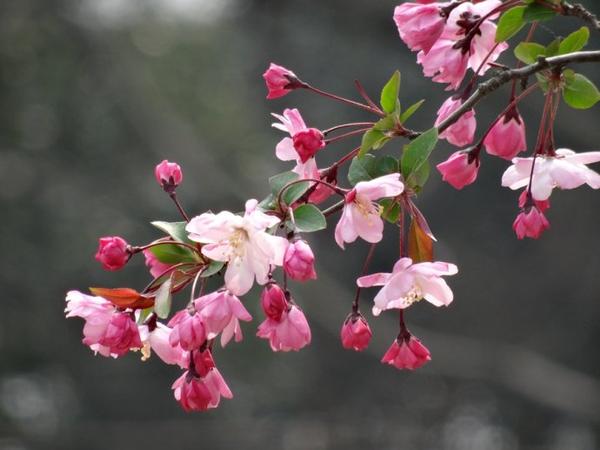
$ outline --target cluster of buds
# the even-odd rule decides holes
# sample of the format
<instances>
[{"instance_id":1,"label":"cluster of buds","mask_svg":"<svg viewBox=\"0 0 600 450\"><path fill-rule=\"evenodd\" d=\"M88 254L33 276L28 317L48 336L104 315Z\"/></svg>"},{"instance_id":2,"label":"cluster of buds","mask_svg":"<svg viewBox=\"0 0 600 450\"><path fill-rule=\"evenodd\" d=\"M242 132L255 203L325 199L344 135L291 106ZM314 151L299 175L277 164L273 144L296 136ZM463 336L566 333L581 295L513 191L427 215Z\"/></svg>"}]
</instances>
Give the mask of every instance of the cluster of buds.
<instances>
[{"instance_id":1,"label":"cluster of buds","mask_svg":"<svg viewBox=\"0 0 600 450\"><path fill-rule=\"evenodd\" d=\"M315 255L304 235L324 229L330 216L341 213L331 238L342 249L360 238L371 245L356 285L356 294L339 334L343 348L361 352L369 347L373 332L359 306L362 289L379 287L371 308L373 317L389 311L399 315L399 332L380 362L402 369L415 370L431 360L430 351L408 329L405 320L406 309L423 300L436 307L450 306L455 296L444 278L458 273L457 265L434 260L433 246L436 239L415 200L429 177L428 158L440 137L461 148L437 166L444 180L459 190L477 180L481 151L513 162L502 177L502 186L523 190L518 202L521 210L512 227L519 238L538 238L550 225L545 215L553 188L572 189L584 184L600 189L600 175L585 165L600 161L600 152L577 153L564 149L555 149L553 128L557 107L557 92L567 84L560 68L540 75L549 82L538 138L532 157L516 157L526 149L525 125L516 104L538 87L532 85L517 96L514 82L508 105L497 117L479 140L473 145L477 125L473 108L466 108L476 79L486 72L509 45L498 39L495 19L520 2L495 0L439 2L422 0L397 6L394 17L401 38L415 52L425 74L457 91L470 68L475 73L462 92L456 92L440 106L434 128L417 133L404 125L421 103L402 110L399 98L400 75L397 71L383 88L378 106L357 81L356 85L364 104L315 88L284 67L272 63L263 75L270 99L282 98L298 88L360 109L374 115L376 120L338 124L326 129L308 127L298 109L286 107L272 127L288 134L274 148L275 158L295 165L268 180L272 191L264 200L247 199L242 215L228 211L206 212L190 218L176 196L184 176L179 164L165 160L155 167L156 181L173 202L184 221L151 223L164 233L160 238L141 246L131 245L120 236L100 237L96 258L106 270L121 270L134 255L142 254L153 280L140 292L131 288L90 288L92 296L73 290L66 295L66 316L84 318L83 343L102 356L117 358L138 350L146 361L154 352L164 363L177 366L183 371L173 384L174 397L187 412L216 408L222 399L234 396L215 364L216 339L223 347L243 340L242 323L253 321L243 302L258 296L251 292L256 285L261 286L260 302L265 319L257 327L256 336L267 341L274 352L299 351L311 343L311 330L305 314L292 295L288 281L305 282L316 279ZM391 272L367 273L376 246L383 238L387 221L399 232L399 253ZM336 143L361 136L360 146L348 149L332 165L319 169L317 160ZM369 154L395 139L407 140L400 157ZM348 164L348 188L338 178L339 169ZM189 288L187 299L176 308L174 297ZM216 289L205 293L209 278Z\"/></svg>"}]
</instances>

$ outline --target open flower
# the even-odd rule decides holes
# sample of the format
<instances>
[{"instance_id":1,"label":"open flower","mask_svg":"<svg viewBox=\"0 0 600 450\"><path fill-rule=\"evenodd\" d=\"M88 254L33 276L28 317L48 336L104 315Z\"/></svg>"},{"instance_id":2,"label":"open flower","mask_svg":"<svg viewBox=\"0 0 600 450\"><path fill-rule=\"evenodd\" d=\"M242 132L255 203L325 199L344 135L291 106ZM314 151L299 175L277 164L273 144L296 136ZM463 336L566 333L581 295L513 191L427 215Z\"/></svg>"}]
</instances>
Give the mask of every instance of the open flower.
<instances>
[{"instance_id":1,"label":"open flower","mask_svg":"<svg viewBox=\"0 0 600 450\"><path fill-rule=\"evenodd\" d=\"M394 309L404 309L423 298L435 306L447 306L453 301L453 294L442 276L455 275L458 271L457 266L451 263L439 262L424 262L413 264L412 259L404 257L398 260L394 266L392 273L377 273L361 277L356 281L359 287L383 286L374 299L373 314L377 317L383 310Z\"/></svg>"},{"instance_id":2,"label":"open flower","mask_svg":"<svg viewBox=\"0 0 600 450\"><path fill-rule=\"evenodd\" d=\"M142 325L138 327L141 339L143 343L142 354L142 360L147 360L151 355L151 351L155 352L161 360L167 364L179 365L182 368L187 368L189 364L189 352L185 351L179 345L171 346L170 339L172 329L162 323L157 322L152 330L149 325Z\"/></svg>"},{"instance_id":3,"label":"open flower","mask_svg":"<svg viewBox=\"0 0 600 450\"><path fill-rule=\"evenodd\" d=\"M288 310L284 311L278 319L269 317L258 326L257 336L261 338L268 339L272 350L274 351L282 351L286 352L292 350L297 351L310 343L311 339L311 331L305 316L303 312L295 305L291 305Z\"/></svg>"},{"instance_id":4,"label":"open flower","mask_svg":"<svg viewBox=\"0 0 600 450\"><path fill-rule=\"evenodd\" d=\"M293 170L300 175L307 171L304 167L311 158L313 158L317 151L323 148L325 145L323 133L319 130L315 128L308 128L305 123L300 113L297 109L285 109L283 115L271 114L281 122L272 124L273 127L285 132L289 132L290 137L283 138L276 146L276 157L282 161L297 160L297 167Z\"/></svg>"},{"instance_id":5,"label":"open flower","mask_svg":"<svg viewBox=\"0 0 600 450\"><path fill-rule=\"evenodd\" d=\"M436 82L450 84L446 90L457 89L460 85L466 73L468 65L468 55L464 53L461 48L455 48L456 41L445 39L438 39L427 54L422 51L417 54L417 62L423 66L423 74L427 77L432 77L432 81Z\"/></svg>"},{"instance_id":6,"label":"open flower","mask_svg":"<svg viewBox=\"0 0 600 450\"><path fill-rule=\"evenodd\" d=\"M515 190L528 186L531 174L532 167L534 163L531 187L531 194L534 200L540 201L547 200L550 196L554 188L567 189L573 189L585 184L594 189L600 189L600 174L590 169L585 165L600 161L600 151L577 153L567 149L557 149L554 156L538 155L534 158L513 158L513 164L504 173L502 177L502 186Z\"/></svg>"},{"instance_id":7,"label":"open flower","mask_svg":"<svg viewBox=\"0 0 600 450\"><path fill-rule=\"evenodd\" d=\"M345 242L353 242L359 237L370 243L379 242L383 236L384 223L380 216L380 206L375 201L383 198L399 196L405 189L399 174L393 173L368 181L360 182L346 195L344 209L335 230L335 240L342 249Z\"/></svg>"},{"instance_id":8,"label":"open flower","mask_svg":"<svg viewBox=\"0 0 600 450\"><path fill-rule=\"evenodd\" d=\"M194 301L195 309L202 318L206 333L207 339L212 339L221 333L221 345L225 346L234 335L237 343L242 339L242 332L239 324L239 320L246 321L251 321L252 317L240 301L240 299L226 290L220 290L201 297Z\"/></svg>"},{"instance_id":9,"label":"open flower","mask_svg":"<svg viewBox=\"0 0 600 450\"><path fill-rule=\"evenodd\" d=\"M257 209L258 201L253 199L246 202L246 211L244 216L236 215L228 211L223 211L217 214L205 213L193 218L186 227L191 240L205 244L202 248L202 253L211 259L228 263L225 275L225 285L230 292L235 295L242 295L250 290L255 279L260 284L265 284L268 280L268 275L271 265L281 266L283 262L283 257L288 244L286 239L269 234L266 230L281 222L277 217L267 215Z\"/></svg>"},{"instance_id":10,"label":"open flower","mask_svg":"<svg viewBox=\"0 0 600 450\"><path fill-rule=\"evenodd\" d=\"M441 35L444 29L445 19L442 14L441 8L441 4L435 3L427 4L407 2L400 5L395 8L393 17L399 32L401 38L408 46L412 51L422 50L426 53L428 52Z\"/></svg>"}]
</instances>

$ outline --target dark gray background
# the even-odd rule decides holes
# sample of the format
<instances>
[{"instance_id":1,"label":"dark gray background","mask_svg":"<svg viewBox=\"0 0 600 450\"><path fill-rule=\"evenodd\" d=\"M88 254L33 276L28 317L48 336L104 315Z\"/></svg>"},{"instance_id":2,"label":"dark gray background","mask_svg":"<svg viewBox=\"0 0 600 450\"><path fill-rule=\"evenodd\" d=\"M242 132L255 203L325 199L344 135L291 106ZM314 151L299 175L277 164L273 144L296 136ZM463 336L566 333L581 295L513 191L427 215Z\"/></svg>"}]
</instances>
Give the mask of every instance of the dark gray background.
<instances>
[{"instance_id":1,"label":"dark gray background","mask_svg":"<svg viewBox=\"0 0 600 450\"><path fill-rule=\"evenodd\" d=\"M319 281L295 288L296 298L306 311L313 330L313 345L296 354L272 354L265 342L253 337L260 315L255 291L244 298L256 320L244 326L245 340L216 353L217 362L236 397L210 413L185 415L173 399L170 387L180 371L154 359L143 364L135 353L115 361L95 356L80 343L82 320L64 320L64 292L94 285L143 287L149 279L141 260L132 261L124 271L106 274L93 259L98 236L118 234L137 244L158 237L149 220L177 220L177 213L153 180L153 166L164 158L181 162L186 175L179 194L189 211L240 209L245 198L265 196L268 176L291 168L273 157L280 133L270 128L270 113L299 106L310 125L322 128L369 116L307 94L295 93L268 103L261 75L270 61L278 61L317 86L354 97L352 82L357 77L374 96L396 67L403 73L401 101L406 105L425 97L427 102L411 123L416 129L430 126L445 95L442 86L422 77L414 56L399 39L391 18L394 1L138 0L5 0L0 3L0 201L2 205L0 351L0 449L145 449L186 448L361 449L600 449L599 271L598 194L587 187L552 195L551 228L539 241L517 241L511 229L518 194L498 186L506 162L485 157L477 184L459 192L441 182L436 172L418 201L439 240L437 258L457 263L461 272L449 280L456 297L450 308L438 310L423 302L408 311L409 325L432 351L433 361L416 373L401 372L377 362L396 334L396 314L368 317L375 334L370 350L361 354L342 350L337 332L353 298L353 282L368 248L362 241L341 252L332 240L333 227L309 238L317 254ZM574 111L560 107L557 143L579 151L599 150L598 109ZM395 260L396 234L392 231L377 253L372 270L388 270ZM477 108L481 131L505 105L505 89ZM539 94L522 106L533 141L542 100ZM581 25L574 18L549 23L554 32L566 34ZM352 142L330 148L320 159L322 166L356 145ZM453 148L442 142L432 158L445 159ZM597 81L600 77L597 67L587 65L580 70ZM553 32L541 27L535 39L548 43ZM363 300L367 305L375 291L368 291ZM501 60L513 64L508 51Z\"/></svg>"}]
</instances>

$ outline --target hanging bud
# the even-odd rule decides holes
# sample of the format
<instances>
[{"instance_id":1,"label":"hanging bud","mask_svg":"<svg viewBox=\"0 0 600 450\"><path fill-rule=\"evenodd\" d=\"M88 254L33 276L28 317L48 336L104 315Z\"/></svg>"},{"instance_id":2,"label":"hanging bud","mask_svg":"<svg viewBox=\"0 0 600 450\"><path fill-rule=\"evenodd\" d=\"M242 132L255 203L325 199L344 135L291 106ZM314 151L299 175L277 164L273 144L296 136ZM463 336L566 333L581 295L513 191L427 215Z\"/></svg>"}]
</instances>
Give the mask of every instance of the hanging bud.
<instances>
[{"instance_id":1,"label":"hanging bud","mask_svg":"<svg viewBox=\"0 0 600 450\"><path fill-rule=\"evenodd\" d=\"M268 69L264 72L263 77L266 83L268 90L267 99L274 99L285 95L292 90L301 87L302 83L293 72L281 66L271 63Z\"/></svg>"},{"instance_id":2,"label":"hanging bud","mask_svg":"<svg viewBox=\"0 0 600 450\"><path fill-rule=\"evenodd\" d=\"M130 247L128 243L122 238L118 236L112 236L108 237L103 237L99 239L99 244L95 258L96 260L100 262L105 270L115 271L121 269L127 263L131 256Z\"/></svg>"},{"instance_id":3,"label":"hanging bud","mask_svg":"<svg viewBox=\"0 0 600 450\"><path fill-rule=\"evenodd\" d=\"M367 348L370 342L372 336L372 332L365 318L359 312L354 314L350 314L346 319L341 329L341 338L342 346L346 349L351 349L357 351L361 351Z\"/></svg>"},{"instance_id":4,"label":"hanging bud","mask_svg":"<svg viewBox=\"0 0 600 450\"><path fill-rule=\"evenodd\" d=\"M310 247L306 241L302 240L298 240L289 243L284 256L284 268L285 272L291 279L299 281L306 281L312 279L316 279L317 277L314 267L314 255Z\"/></svg>"},{"instance_id":5,"label":"hanging bud","mask_svg":"<svg viewBox=\"0 0 600 450\"><path fill-rule=\"evenodd\" d=\"M478 151L476 156L471 152L469 151L459 151L454 153L445 161L437 165L437 169L442 175L442 179L457 189L461 189L475 181L477 177L479 168L479 164Z\"/></svg>"},{"instance_id":6,"label":"hanging bud","mask_svg":"<svg viewBox=\"0 0 600 450\"><path fill-rule=\"evenodd\" d=\"M428 349L416 338L406 331L406 335L398 337L393 343L380 361L394 366L399 369L406 369L413 370L422 366L426 363L431 360L430 353Z\"/></svg>"},{"instance_id":7,"label":"hanging bud","mask_svg":"<svg viewBox=\"0 0 600 450\"><path fill-rule=\"evenodd\" d=\"M155 167L155 177L160 186L168 193L174 192L178 185L181 184L183 177L181 167L176 163L164 160Z\"/></svg>"},{"instance_id":8,"label":"hanging bud","mask_svg":"<svg viewBox=\"0 0 600 450\"><path fill-rule=\"evenodd\" d=\"M283 289L275 283L270 283L265 286L261 295L261 305L264 312L267 317L276 321L280 320L282 315L288 308L288 304Z\"/></svg>"},{"instance_id":9,"label":"hanging bud","mask_svg":"<svg viewBox=\"0 0 600 450\"><path fill-rule=\"evenodd\" d=\"M526 140L525 123L515 107L498 120L484 139L484 143L487 153L509 160L510 160L518 154L526 149Z\"/></svg>"}]
</instances>

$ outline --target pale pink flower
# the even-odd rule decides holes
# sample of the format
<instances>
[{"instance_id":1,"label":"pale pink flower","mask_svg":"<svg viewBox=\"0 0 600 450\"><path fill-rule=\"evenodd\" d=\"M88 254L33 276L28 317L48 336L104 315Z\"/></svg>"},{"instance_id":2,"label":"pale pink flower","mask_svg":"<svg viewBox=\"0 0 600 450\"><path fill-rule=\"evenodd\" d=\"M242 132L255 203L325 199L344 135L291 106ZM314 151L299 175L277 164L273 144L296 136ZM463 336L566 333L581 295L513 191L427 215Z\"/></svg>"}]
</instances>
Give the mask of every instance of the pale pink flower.
<instances>
[{"instance_id":1,"label":"pale pink flower","mask_svg":"<svg viewBox=\"0 0 600 450\"><path fill-rule=\"evenodd\" d=\"M118 236L111 236L107 237L103 237L99 239L99 244L95 258L95 259L101 263L104 269L112 271L119 270L127 263L131 256L129 249L129 244L122 238Z\"/></svg>"},{"instance_id":2,"label":"pale pink flower","mask_svg":"<svg viewBox=\"0 0 600 450\"><path fill-rule=\"evenodd\" d=\"M264 72L263 77L266 83L268 90L267 99L274 99L285 95L292 90L296 88L299 81L293 72L281 66L271 63L268 69Z\"/></svg>"},{"instance_id":3,"label":"pale pink flower","mask_svg":"<svg viewBox=\"0 0 600 450\"><path fill-rule=\"evenodd\" d=\"M194 301L195 309L201 317L204 324L207 339L213 339L221 332L221 345L225 346L235 334L235 341L238 342L242 340L242 332L239 324L239 320L251 322L252 318L238 297L225 290L220 290L200 297Z\"/></svg>"},{"instance_id":4,"label":"pale pink flower","mask_svg":"<svg viewBox=\"0 0 600 450\"><path fill-rule=\"evenodd\" d=\"M297 240L290 243L284 256L284 269L286 274L292 279L299 281L306 281L312 279L316 279L317 277L314 267L314 260L315 258L311 248L305 240Z\"/></svg>"},{"instance_id":5,"label":"pale pink flower","mask_svg":"<svg viewBox=\"0 0 600 450\"><path fill-rule=\"evenodd\" d=\"M168 160L164 160L155 167L155 176L158 183L161 186L165 189L173 190L182 182L183 176L181 168L177 163L166 161Z\"/></svg>"},{"instance_id":6,"label":"pale pink flower","mask_svg":"<svg viewBox=\"0 0 600 450\"><path fill-rule=\"evenodd\" d=\"M257 336L261 338L268 339L272 350L275 351L282 351L286 352L292 350L297 351L310 343L311 339L311 331L305 316L303 312L295 305L292 305L288 311L284 311L279 320L268 318L258 326Z\"/></svg>"},{"instance_id":7,"label":"pale pink flower","mask_svg":"<svg viewBox=\"0 0 600 450\"><path fill-rule=\"evenodd\" d=\"M208 409L215 408L219 405L221 397L230 399L234 396L225 381L215 365L209 349L202 352L194 352L194 365L173 383L174 397L180 404L185 411L203 411Z\"/></svg>"},{"instance_id":8,"label":"pale pink flower","mask_svg":"<svg viewBox=\"0 0 600 450\"><path fill-rule=\"evenodd\" d=\"M473 141L477 125L474 110L470 109L451 125L440 134L440 138L446 139L450 143L456 146L461 147L468 145ZM459 108L463 102L460 98L450 97L441 105L437 113L437 118L434 126L438 127L442 122Z\"/></svg>"},{"instance_id":9,"label":"pale pink flower","mask_svg":"<svg viewBox=\"0 0 600 450\"><path fill-rule=\"evenodd\" d=\"M149 248L145 250L143 250L143 254L145 259L145 264L148 268L151 275L156 278L172 267L172 265L163 263L159 261Z\"/></svg>"},{"instance_id":10,"label":"pale pink flower","mask_svg":"<svg viewBox=\"0 0 600 450\"><path fill-rule=\"evenodd\" d=\"M288 303L284 292L278 284L274 283L268 283L264 288L261 294L261 305L264 312L267 317L276 321L280 321L282 316L288 310Z\"/></svg>"},{"instance_id":11,"label":"pale pink flower","mask_svg":"<svg viewBox=\"0 0 600 450\"><path fill-rule=\"evenodd\" d=\"M409 334L406 338L399 336L393 343L382 358L381 362L394 366L399 369L406 369L413 370L422 366L426 363L431 360L430 353L428 349L416 338Z\"/></svg>"},{"instance_id":12,"label":"pale pink flower","mask_svg":"<svg viewBox=\"0 0 600 450\"><path fill-rule=\"evenodd\" d=\"M187 368L189 364L189 352L185 351L178 345L172 346L170 342L170 336L173 330L161 322L157 322L151 332L149 325L143 325L139 326L139 331L141 339L144 344L142 350L143 355L142 359L145 360L149 358L153 350L161 360L167 364L177 365L182 368Z\"/></svg>"},{"instance_id":13,"label":"pale pink flower","mask_svg":"<svg viewBox=\"0 0 600 450\"><path fill-rule=\"evenodd\" d=\"M554 188L567 189L573 189L585 184L594 189L600 189L600 174L590 169L585 165L600 161L600 151L577 153L567 149L557 149L554 156L539 155L535 158L513 158L513 164L504 172L501 185L514 190L528 186L532 168L535 159L531 189L531 194L534 200L543 201L549 198Z\"/></svg>"},{"instance_id":14,"label":"pale pink flower","mask_svg":"<svg viewBox=\"0 0 600 450\"><path fill-rule=\"evenodd\" d=\"M191 351L200 347L207 340L207 334L203 319L198 312L190 313L187 308L176 313L169 322L168 326L172 329L170 334L169 341L170 345L174 347L180 347L186 351Z\"/></svg>"},{"instance_id":15,"label":"pale pink flower","mask_svg":"<svg viewBox=\"0 0 600 450\"><path fill-rule=\"evenodd\" d=\"M433 77L431 81L450 84L445 90L454 90L459 87L466 73L468 65L468 54L459 48L455 48L456 41L440 38L435 43L427 53L420 51L417 56L417 62L422 65L425 77Z\"/></svg>"},{"instance_id":16,"label":"pale pink flower","mask_svg":"<svg viewBox=\"0 0 600 450\"><path fill-rule=\"evenodd\" d=\"M550 227L549 223L543 212L539 210L536 206L531 206L526 208L518 215L513 224L513 228L519 240L526 237L538 239L544 231Z\"/></svg>"},{"instance_id":17,"label":"pale pink flower","mask_svg":"<svg viewBox=\"0 0 600 450\"><path fill-rule=\"evenodd\" d=\"M404 257L398 260L394 266L392 273L376 273L358 278L357 285L361 287L383 286L374 299L373 313L376 317L383 311L391 309L403 309L422 299L426 300L437 307L449 305L453 299L453 293L442 277L456 274L458 270L456 265L443 262L423 262L413 264L412 259Z\"/></svg>"},{"instance_id":18,"label":"pale pink flower","mask_svg":"<svg viewBox=\"0 0 600 450\"><path fill-rule=\"evenodd\" d=\"M83 343L87 345L95 352L107 357L111 356L115 358L123 355L130 350L142 348L142 344L138 330L130 312L118 312L111 302L101 297L86 295L77 291L68 291L66 298L67 305L65 310L67 318L72 317L82 317L85 321L83 332L84 336Z\"/></svg>"},{"instance_id":19,"label":"pale pink flower","mask_svg":"<svg viewBox=\"0 0 600 450\"><path fill-rule=\"evenodd\" d=\"M466 151L459 151L454 153L445 161L436 166L438 170L442 175L442 179L450 184L457 189L461 189L467 185L472 184L477 178L479 167L479 157L472 157L470 153Z\"/></svg>"},{"instance_id":20,"label":"pale pink flower","mask_svg":"<svg viewBox=\"0 0 600 450\"><path fill-rule=\"evenodd\" d=\"M285 161L296 160L297 164L294 172L302 176L303 173L314 172L310 167L305 167L309 161L311 161L317 151L325 146L324 137L321 131L315 128L308 128L305 123L300 113L297 109L285 109L283 115L273 114L271 115L280 121L272 124L273 127L285 132L289 132L290 137L283 138L276 146L276 155L278 159Z\"/></svg>"},{"instance_id":21,"label":"pale pink flower","mask_svg":"<svg viewBox=\"0 0 600 450\"><path fill-rule=\"evenodd\" d=\"M380 216L381 208L375 201L383 198L399 196L405 189L399 174L393 173L368 181L360 182L346 195L344 209L335 230L335 240L342 249L345 242L353 242L359 237L370 243L375 243L382 240L384 224Z\"/></svg>"},{"instance_id":22,"label":"pale pink flower","mask_svg":"<svg viewBox=\"0 0 600 450\"><path fill-rule=\"evenodd\" d=\"M356 351L361 351L367 348L370 342L372 336L372 332L365 318L359 313L354 314L350 314L343 323L340 334L342 345L345 349L352 349Z\"/></svg>"},{"instance_id":23,"label":"pale pink flower","mask_svg":"<svg viewBox=\"0 0 600 450\"><path fill-rule=\"evenodd\" d=\"M278 224L280 220L276 217L265 214L257 208L258 202L253 199L246 202L246 211L244 216L236 215L228 211L224 211L217 214L205 213L192 219L186 227L191 240L205 244L202 248L202 253L210 259L228 263L225 275L225 285L232 294L240 296L248 292L251 288L255 279L260 284L265 284L272 265L283 266L283 257L288 244L286 239L267 233L268 229Z\"/></svg>"},{"instance_id":24,"label":"pale pink flower","mask_svg":"<svg viewBox=\"0 0 600 450\"><path fill-rule=\"evenodd\" d=\"M440 8L446 4L433 3L427 4L407 2L396 7L394 13L394 20L401 38L411 50L415 51L422 50L427 53L441 35L444 29L445 19L442 15Z\"/></svg>"},{"instance_id":25,"label":"pale pink flower","mask_svg":"<svg viewBox=\"0 0 600 450\"><path fill-rule=\"evenodd\" d=\"M483 143L487 152L492 155L498 156L505 159L510 160L522 151L526 150L526 138L525 123L516 108L501 117L494 125L485 138Z\"/></svg>"}]
</instances>

